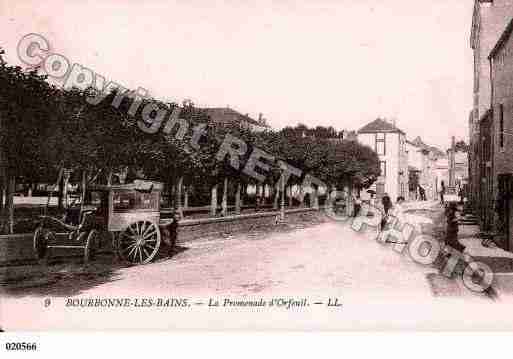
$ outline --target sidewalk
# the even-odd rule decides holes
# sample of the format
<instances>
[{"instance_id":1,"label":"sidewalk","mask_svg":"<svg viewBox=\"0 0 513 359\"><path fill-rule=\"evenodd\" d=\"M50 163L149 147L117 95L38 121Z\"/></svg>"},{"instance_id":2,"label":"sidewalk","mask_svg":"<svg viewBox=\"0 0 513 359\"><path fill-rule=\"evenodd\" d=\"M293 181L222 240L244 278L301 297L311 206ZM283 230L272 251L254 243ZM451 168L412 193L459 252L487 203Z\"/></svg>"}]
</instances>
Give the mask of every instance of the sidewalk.
<instances>
[{"instance_id":1,"label":"sidewalk","mask_svg":"<svg viewBox=\"0 0 513 359\"><path fill-rule=\"evenodd\" d=\"M482 244L483 239L479 237L479 227L476 225L459 225L459 236L458 241L467 248L464 251L477 261L487 264L491 269L494 274L493 288L498 296L506 296L513 295L513 254L495 246L493 247L484 247Z\"/></svg>"}]
</instances>

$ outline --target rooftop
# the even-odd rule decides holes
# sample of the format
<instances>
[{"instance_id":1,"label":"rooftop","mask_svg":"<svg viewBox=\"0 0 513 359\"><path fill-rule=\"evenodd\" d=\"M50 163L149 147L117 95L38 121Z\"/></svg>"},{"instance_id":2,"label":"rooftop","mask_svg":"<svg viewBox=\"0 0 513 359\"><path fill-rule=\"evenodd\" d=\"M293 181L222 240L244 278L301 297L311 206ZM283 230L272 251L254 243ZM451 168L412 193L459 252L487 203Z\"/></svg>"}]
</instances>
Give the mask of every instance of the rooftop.
<instances>
[{"instance_id":1,"label":"rooftop","mask_svg":"<svg viewBox=\"0 0 513 359\"><path fill-rule=\"evenodd\" d=\"M513 30L513 18L508 24L506 28L502 34L501 35L499 39L490 53L488 57L488 59L493 59L502 48L507 41L510 37Z\"/></svg>"},{"instance_id":2,"label":"rooftop","mask_svg":"<svg viewBox=\"0 0 513 359\"><path fill-rule=\"evenodd\" d=\"M364 126L360 129L358 131L359 134L364 133L398 133L405 134L403 131L398 128L393 124L383 119L379 118L375 120Z\"/></svg>"},{"instance_id":3,"label":"rooftop","mask_svg":"<svg viewBox=\"0 0 513 359\"><path fill-rule=\"evenodd\" d=\"M269 127L266 123L258 121L252 118L247 114L242 114L237 111L232 109L228 107L222 107L220 108L205 108L206 112L214 122L226 124L231 124L243 122L243 121L255 126L265 127Z\"/></svg>"}]
</instances>

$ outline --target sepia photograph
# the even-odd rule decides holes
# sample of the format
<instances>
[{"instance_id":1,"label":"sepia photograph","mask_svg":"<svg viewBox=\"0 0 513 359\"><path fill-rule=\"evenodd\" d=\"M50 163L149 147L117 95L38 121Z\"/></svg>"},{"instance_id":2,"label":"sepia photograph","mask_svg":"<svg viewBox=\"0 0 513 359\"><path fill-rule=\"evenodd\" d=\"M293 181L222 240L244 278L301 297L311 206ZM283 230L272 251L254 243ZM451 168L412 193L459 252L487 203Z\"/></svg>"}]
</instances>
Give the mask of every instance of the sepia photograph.
<instances>
[{"instance_id":1,"label":"sepia photograph","mask_svg":"<svg viewBox=\"0 0 513 359\"><path fill-rule=\"evenodd\" d=\"M0 323L1 335L19 332L60 333L137 331L320 332L426 332L513 331L513 0L356 1L342 0L201 0L90 0L0 0ZM38 352L39 341L6 341L1 351Z\"/></svg>"}]
</instances>

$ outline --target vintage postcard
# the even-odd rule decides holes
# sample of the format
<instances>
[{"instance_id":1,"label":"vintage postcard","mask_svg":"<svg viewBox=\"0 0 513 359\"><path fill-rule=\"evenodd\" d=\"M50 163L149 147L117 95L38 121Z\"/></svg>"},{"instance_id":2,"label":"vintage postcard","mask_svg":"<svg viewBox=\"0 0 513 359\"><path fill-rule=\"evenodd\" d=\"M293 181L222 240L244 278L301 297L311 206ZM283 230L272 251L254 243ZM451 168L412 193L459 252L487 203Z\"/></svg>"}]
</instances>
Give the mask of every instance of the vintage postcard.
<instances>
[{"instance_id":1,"label":"vintage postcard","mask_svg":"<svg viewBox=\"0 0 513 359\"><path fill-rule=\"evenodd\" d=\"M5 332L25 331L144 330L443 331L513 331L513 2L504 0L362 1L337 0L229 1L0 0L0 329ZM36 351L35 344L11 342L6 351Z\"/></svg>"}]
</instances>

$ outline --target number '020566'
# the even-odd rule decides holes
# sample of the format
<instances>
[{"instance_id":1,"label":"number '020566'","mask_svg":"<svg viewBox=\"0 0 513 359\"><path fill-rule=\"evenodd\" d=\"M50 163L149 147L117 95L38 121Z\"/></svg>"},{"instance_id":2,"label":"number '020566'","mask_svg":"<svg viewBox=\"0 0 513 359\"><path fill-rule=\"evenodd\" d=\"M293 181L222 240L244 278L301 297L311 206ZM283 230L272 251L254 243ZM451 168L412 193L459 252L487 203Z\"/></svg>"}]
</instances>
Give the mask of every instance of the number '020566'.
<instances>
[{"instance_id":1,"label":"number '020566'","mask_svg":"<svg viewBox=\"0 0 513 359\"><path fill-rule=\"evenodd\" d=\"M33 351L37 350L37 345L36 343L16 342L7 342L5 345L6 350L11 351Z\"/></svg>"}]
</instances>

